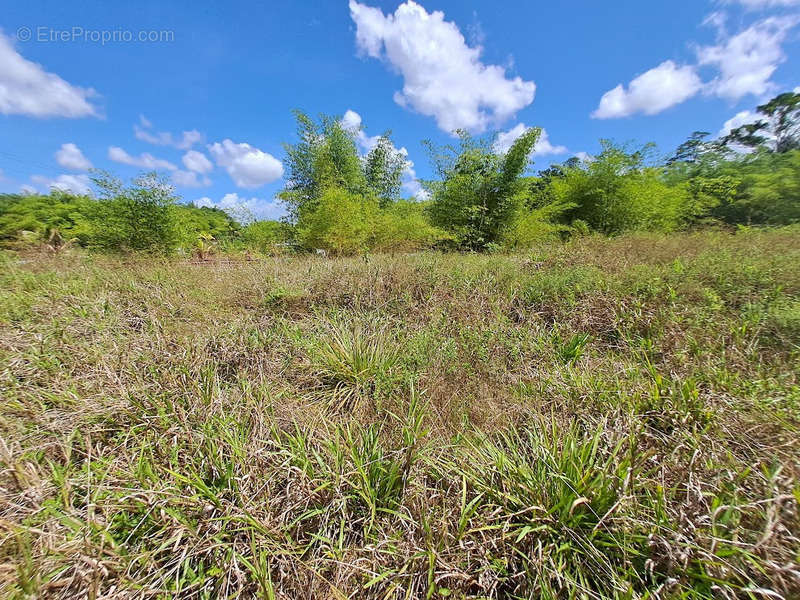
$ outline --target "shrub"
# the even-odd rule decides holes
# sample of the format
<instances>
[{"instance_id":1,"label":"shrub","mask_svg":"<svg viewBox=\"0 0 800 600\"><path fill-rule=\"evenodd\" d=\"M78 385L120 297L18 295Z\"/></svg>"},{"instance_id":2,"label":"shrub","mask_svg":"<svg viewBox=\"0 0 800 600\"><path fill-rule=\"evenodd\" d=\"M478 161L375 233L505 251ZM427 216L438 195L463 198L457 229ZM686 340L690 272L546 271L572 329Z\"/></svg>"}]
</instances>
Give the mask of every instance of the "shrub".
<instances>
[{"instance_id":1,"label":"shrub","mask_svg":"<svg viewBox=\"0 0 800 600\"><path fill-rule=\"evenodd\" d=\"M632 152L604 140L603 151L593 160L565 170L565 177L552 179L553 192L557 201L575 206L566 213L569 218L583 220L593 229L606 234L615 234L638 229L665 231L676 230L692 217L692 204L685 184L668 185L663 179L660 169L644 166L650 146Z\"/></svg>"},{"instance_id":2,"label":"shrub","mask_svg":"<svg viewBox=\"0 0 800 600\"><path fill-rule=\"evenodd\" d=\"M302 217L297 226L297 233L300 244L308 249L323 249L335 255L351 255L366 250L368 241L370 222L377 210L377 202L349 192L343 189L332 187L324 191L318 200L316 208Z\"/></svg>"},{"instance_id":3,"label":"shrub","mask_svg":"<svg viewBox=\"0 0 800 600\"><path fill-rule=\"evenodd\" d=\"M390 204L376 214L372 224L371 243L372 248L379 251L413 251L431 247L440 241L447 239L447 234L442 230L433 226L430 222L425 211L425 205L417 202L403 200Z\"/></svg>"},{"instance_id":4,"label":"shrub","mask_svg":"<svg viewBox=\"0 0 800 600\"><path fill-rule=\"evenodd\" d=\"M93 178L100 193L100 202L97 206L98 225L91 244L102 249L119 251L124 250L163 252L175 249L179 240L177 224L173 208L177 200L173 188L166 180L155 173L148 173L134 179L131 186L125 187L120 180L106 173L100 173Z\"/></svg>"}]
</instances>

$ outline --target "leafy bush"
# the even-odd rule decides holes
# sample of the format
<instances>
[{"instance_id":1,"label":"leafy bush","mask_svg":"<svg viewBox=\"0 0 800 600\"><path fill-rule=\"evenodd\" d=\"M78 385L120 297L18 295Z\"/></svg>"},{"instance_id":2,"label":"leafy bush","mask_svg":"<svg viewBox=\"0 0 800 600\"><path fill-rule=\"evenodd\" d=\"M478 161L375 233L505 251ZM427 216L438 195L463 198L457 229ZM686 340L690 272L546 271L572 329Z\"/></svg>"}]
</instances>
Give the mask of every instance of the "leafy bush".
<instances>
[{"instance_id":1,"label":"leafy bush","mask_svg":"<svg viewBox=\"0 0 800 600\"><path fill-rule=\"evenodd\" d=\"M101 201L97 204L98 218L103 227L97 226L92 241L92 245L105 250L127 250L157 252L170 251L178 245L179 237L175 213L173 208L177 201L173 187L163 178L154 173L145 174L135 179L131 186L125 187L120 180L106 173L99 173L94 179Z\"/></svg>"},{"instance_id":2,"label":"leafy bush","mask_svg":"<svg viewBox=\"0 0 800 600\"><path fill-rule=\"evenodd\" d=\"M94 202L89 197L69 195L59 191L55 191L48 195L0 195L0 241L6 244L18 238L23 231L32 232L39 241L47 239L53 230L57 230L66 239L77 239L79 243L86 245L92 237L94 229Z\"/></svg>"},{"instance_id":3,"label":"leafy bush","mask_svg":"<svg viewBox=\"0 0 800 600\"><path fill-rule=\"evenodd\" d=\"M670 185L664 180L660 169L645 166L646 160L651 149L648 145L633 152L603 140L603 150L595 159L566 170L564 177L552 179L554 197L560 202L575 206L566 213L570 219L578 219L586 223L593 229L606 234L614 234L634 230L673 231L689 221L696 210L684 183Z\"/></svg>"},{"instance_id":4,"label":"leafy bush","mask_svg":"<svg viewBox=\"0 0 800 600\"><path fill-rule=\"evenodd\" d=\"M432 192L432 202L429 208L433 224L449 232L457 248L471 250L482 250L491 245L497 245L517 214L529 190L527 183L521 176L528 166L530 154L542 131L533 127L519 137L505 154L498 154L487 140L476 140L463 131L458 132L461 140L458 147L448 146L439 149L428 143L429 153L442 181L427 183Z\"/></svg>"},{"instance_id":5,"label":"leafy bush","mask_svg":"<svg viewBox=\"0 0 800 600\"><path fill-rule=\"evenodd\" d=\"M447 240L447 234L430 223L426 213L426 205L418 202L402 200L391 204L377 213L374 218L371 236L371 245L373 249L380 251L413 251L428 248L443 240Z\"/></svg>"},{"instance_id":6,"label":"leafy bush","mask_svg":"<svg viewBox=\"0 0 800 600\"><path fill-rule=\"evenodd\" d=\"M297 227L298 239L304 247L312 249L323 249L336 255L351 255L363 251L367 248L370 221L377 210L377 202L349 192L341 188L331 187L322 193L313 212L305 213Z\"/></svg>"}]
</instances>

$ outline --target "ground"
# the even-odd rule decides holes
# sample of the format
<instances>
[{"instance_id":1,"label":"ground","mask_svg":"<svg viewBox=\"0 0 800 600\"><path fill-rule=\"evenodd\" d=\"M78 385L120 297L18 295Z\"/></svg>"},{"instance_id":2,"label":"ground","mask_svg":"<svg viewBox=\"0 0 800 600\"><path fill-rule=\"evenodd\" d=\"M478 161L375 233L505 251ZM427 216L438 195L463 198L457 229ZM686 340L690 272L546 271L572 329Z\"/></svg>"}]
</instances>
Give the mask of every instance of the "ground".
<instances>
[{"instance_id":1,"label":"ground","mask_svg":"<svg viewBox=\"0 0 800 600\"><path fill-rule=\"evenodd\" d=\"M513 255L417 254L336 259L308 256L200 264L157 257L107 257L70 249L54 254L5 252L0 262L0 598L799 598L800 386L800 233L799 229L584 238Z\"/></svg>"}]
</instances>

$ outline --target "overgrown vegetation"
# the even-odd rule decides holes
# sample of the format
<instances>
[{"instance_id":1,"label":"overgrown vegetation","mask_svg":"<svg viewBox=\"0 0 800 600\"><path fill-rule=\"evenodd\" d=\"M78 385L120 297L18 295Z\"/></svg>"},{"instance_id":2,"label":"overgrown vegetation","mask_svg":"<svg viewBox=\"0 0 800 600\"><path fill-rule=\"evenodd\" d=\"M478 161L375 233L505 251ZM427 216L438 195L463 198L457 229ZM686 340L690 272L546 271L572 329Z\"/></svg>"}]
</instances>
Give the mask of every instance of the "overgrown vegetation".
<instances>
[{"instance_id":1,"label":"overgrown vegetation","mask_svg":"<svg viewBox=\"0 0 800 600\"><path fill-rule=\"evenodd\" d=\"M422 598L729 599L797 598L800 594L800 430L800 236L797 229L743 229L737 232L641 233L608 238L590 235L506 255L425 254L323 259L312 255L237 263L195 263L161 257L98 255L75 250L54 253L4 252L0 257L0 598Z\"/></svg>"},{"instance_id":2,"label":"overgrown vegetation","mask_svg":"<svg viewBox=\"0 0 800 600\"><path fill-rule=\"evenodd\" d=\"M707 132L696 132L668 158L659 157L651 144L639 147L603 140L597 156L571 159L531 175L531 160L540 131L531 127L502 152L493 137L473 138L465 132L455 132L460 143L438 147L426 141L436 179L421 182L425 190L415 198L401 198L404 178L410 172L405 150L396 148L388 132L373 140L338 117L323 115L317 120L297 111L297 141L286 145L287 181L278 196L288 211L285 221L261 223L247 214L188 206L179 202L170 184L155 173L145 174L127 187L107 173L95 175L96 197L76 197L54 191L50 196L0 195L0 242L7 246L47 243L53 234L71 243L105 251L185 252L205 258L217 251L268 255L293 249L343 255L422 250L432 248L472 251L520 250L548 241L594 232L613 236L635 231L673 232L713 224L725 226L784 225L800 223L800 93L784 93L758 108L759 121L741 126L723 138L709 141Z\"/></svg>"},{"instance_id":3,"label":"overgrown vegetation","mask_svg":"<svg viewBox=\"0 0 800 600\"><path fill-rule=\"evenodd\" d=\"M436 176L417 198L401 198L410 163L387 134L372 140L336 117L298 115L298 140L286 146L287 182L279 196L289 211L283 222L181 203L168 181L151 172L128 184L96 172L94 195L0 195L0 435L0 598L472 598L569 600L787 600L800 597L800 174L799 95L792 92L757 108L763 119L713 141L697 131L667 160L651 147L602 142L601 153L530 173L539 130L531 128L501 153L494 138L474 138L460 131L455 145L428 145Z\"/></svg>"}]
</instances>

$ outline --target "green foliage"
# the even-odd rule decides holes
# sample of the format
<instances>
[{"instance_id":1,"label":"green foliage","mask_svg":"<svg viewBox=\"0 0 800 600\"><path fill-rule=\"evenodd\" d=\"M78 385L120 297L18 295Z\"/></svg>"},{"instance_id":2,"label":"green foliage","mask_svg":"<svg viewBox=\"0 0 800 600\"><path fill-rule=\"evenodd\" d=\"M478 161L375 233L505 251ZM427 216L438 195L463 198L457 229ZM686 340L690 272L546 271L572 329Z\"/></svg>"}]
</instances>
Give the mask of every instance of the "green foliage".
<instances>
[{"instance_id":1,"label":"green foliage","mask_svg":"<svg viewBox=\"0 0 800 600\"><path fill-rule=\"evenodd\" d=\"M315 209L304 214L296 229L299 242L305 247L311 249L323 249L333 254L342 255L351 255L364 251L367 247L370 231L370 223L378 208L376 201L338 187L330 187L323 192L316 202Z\"/></svg>"},{"instance_id":2,"label":"green foliage","mask_svg":"<svg viewBox=\"0 0 800 600\"><path fill-rule=\"evenodd\" d=\"M448 234L430 224L426 212L427 204L412 201L400 200L387 206L375 214L372 225L371 242L371 248L380 251L413 251L428 248L446 239Z\"/></svg>"},{"instance_id":3,"label":"green foliage","mask_svg":"<svg viewBox=\"0 0 800 600\"><path fill-rule=\"evenodd\" d=\"M670 231L677 229L691 220L698 209L689 194L685 182L669 186L660 169L647 165L647 159L653 148L648 145L632 151L603 139L601 153L593 160L566 170L565 177L552 180L553 192L558 201L575 206L566 213L570 219L578 219L586 223L593 229L609 235L634 230L647 230Z\"/></svg>"},{"instance_id":4,"label":"green foliage","mask_svg":"<svg viewBox=\"0 0 800 600\"><path fill-rule=\"evenodd\" d=\"M374 147L367 154L363 162L364 173L370 193L379 199L381 208L385 208L398 199L402 183L401 178L408 162L403 154L395 148L387 133L380 137Z\"/></svg>"},{"instance_id":5,"label":"green foliage","mask_svg":"<svg viewBox=\"0 0 800 600\"><path fill-rule=\"evenodd\" d=\"M544 241L557 239L562 234L570 231L570 227L565 226L559 222L565 213L574 206L564 201L554 201L535 208L527 208L524 204L520 204L502 234L502 242L504 247L511 250L528 248Z\"/></svg>"},{"instance_id":6,"label":"green foliage","mask_svg":"<svg viewBox=\"0 0 800 600\"><path fill-rule=\"evenodd\" d=\"M147 173L133 180L132 185L125 187L121 181L107 173L100 172L95 175L93 180L99 192L98 217L104 226L95 228L92 245L105 250L126 250L157 252L169 251L177 246L179 239L174 206L177 201L173 188L167 180L154 173Z\"/></svg>"},{"instance_id":7,"label":"green foliage","mask_svg":"<svg viewBox=\"0 0 800 600\"><path fill-rule=\"evenodd\" d=\"M521 178L529 163L529 156L542 131L537 128L531 128L518 138L504 155L497 154L488 140L474 139L464 131L459 131L460 144L456 146L449 145L438 149L428 142L429 153L435 168L440 175L441 181L427 182L433 197L430 212L433 224L451 233L454 243L458 248L470 250L481 250L498 243L525 201L529 189L525 180Z\"/></svg>"},{"instance_id":8,"label":"green foliage","mask_svg":"<svg viewBox=\"0 0 800 600\"><path fill-rule=\"evenodd\" d=\"M178 239L179 246L189 248L198 240L202 238L217 240L225 240L236 236L240 230L240 226L227 212L215 207L199 207L192 205L175 203L172 207Z\"/></svg>"},{"instance_id":9,"label":"green foliage","mask_svg":"<svg viewBox=\"0 0 800 600\"><path fill-rule=\"evenodd\" d=\"M7 243L18 238L21 232L31 232L37 240L45 241L55 229L65 238L76 239L83 245L87 245L93 234L95 204L91 198L84 196L75 196L54 190L50 195L0 195L0 241Z\"/></svg>"},{"instance_id":10,"label":"green foliage","mask_svg":"<svg viewBox=\"0 0 800 600\"><path fill-rule=\"evenodd\" d=\"M240 239L245 248L251 249L259 252L267 254L275 250L277 244L286 243L290 236L290 227L287 223L276 221L256 221L247 225L240 230Z\"/></svg>"},{"instance_id":11,"label":"green foliage","mask_svg":"<svg viewBox=\"0 0 800 600\"><path fill-rule=\"evenodd\" d=\"M344 127L339 118L322 115L317 123L302 111L295 111L298 142L294 144L285 144L286 157L285 161L288 168L287 184L280 196L287 206L291 220L299 222L308 214L313 212L325 190L330 187L339 188L351 194L363 193L367 186L355 140L355 133Z\"/></svg>"},{"instance_id":12,"label":"green foliage","mask_svg":"<svg viewBox=\"0 0 800 600\"><path fill-rule=\"evenodd\" d=\"M753 123L747 123L733 130L720 141L727 146L733 148L742 147L750 149L765 148L778 153L786 152L800 148L800 93L788 92L776 96L768 102L757 107L757 112L762 115L761 119Z\"/></svg>"},{"instance_id":13,"label":"green foliage","mask_svg":"<svg viewBox=\"0 0 800 600\"><path fill-rule=\"evenodd\" d=\"M398 198L402 173L407 163L406 158L393 146L388 133L380 137L374 146L363 159L359 154L357 143L357 130L345 127L340 118L322 114L317 122L301 111L295 111L298 142L284 145L288 170L287 184L279 196L287 205L291 221L298 223L315 211L321 198L327 189L335 187L354 195L373 196L379 199L381 206L385 206Z\"/></svg>"},{"instance_id":14,"label":"green foliage","mask_svg":"<svg viewBox=\"0 0 800 600\"><path fill-rule=\"evenodd\" d=\"M730 178L737 178L739 183L736 192L714 209L713 214L730 223L781 225L800 222L800 150L794 150L783 153L773 153L761 152L743 157L720 166L719 173Z\"/></svg>"}]
</instances>

